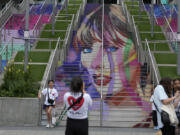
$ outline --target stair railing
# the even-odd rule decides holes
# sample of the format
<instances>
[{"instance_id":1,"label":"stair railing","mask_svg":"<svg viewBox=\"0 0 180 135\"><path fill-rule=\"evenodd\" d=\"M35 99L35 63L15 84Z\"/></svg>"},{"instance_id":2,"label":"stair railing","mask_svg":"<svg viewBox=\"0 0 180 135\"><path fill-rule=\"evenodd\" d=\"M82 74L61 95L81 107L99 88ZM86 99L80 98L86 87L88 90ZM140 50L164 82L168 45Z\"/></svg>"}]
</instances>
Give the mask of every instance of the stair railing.
<instances>
[{"instance_id":1,"label":"stair railing","mask_svg":"<svg viewBox=\"0 0 180 135\"><path fill-rule=\"evenodd\" d=\"M177 46L178 44L177 39L178 39L177 34L173 31L171 26L166 16L167 15L162 16L164 17L165 23L162 27L163 32L167 39L168 40L170 40L175 41L170 44L174 50L175 51L177 51ZM164 10L165 13L166 11L166 9L164 5L162 5Z\"/></svg>"},{"instance_id":2,"label":"stair railing","mask_svg":"<svg viewBox=\"0 0 180 135\"><path fill-rule=\"evenodd\" d=\"M146 38L145 41L146 43L145 44L146 48L145 46L146 50L143 52L145 52L144 55L145 58L146 56L146 61L148 65L149 70L150 68L150 73L152 80L154 86L158 85L160 80L160 76L158 72L157 66L155 62L155 60L152 54L150 49L148 40Z\"/></svg>"},{"instance_id":3,"label":"stair railing","mask_svg":"<svg viewBox=\"0 0 180 135\"><path fill-rule=\"evenodd\" d=\"M0 11L0 19L4 14L5 12L9 10L9 9L13 4L14 2L11 0L7 3L6 3L5 7Z\"/></svg>"}]
</instances>

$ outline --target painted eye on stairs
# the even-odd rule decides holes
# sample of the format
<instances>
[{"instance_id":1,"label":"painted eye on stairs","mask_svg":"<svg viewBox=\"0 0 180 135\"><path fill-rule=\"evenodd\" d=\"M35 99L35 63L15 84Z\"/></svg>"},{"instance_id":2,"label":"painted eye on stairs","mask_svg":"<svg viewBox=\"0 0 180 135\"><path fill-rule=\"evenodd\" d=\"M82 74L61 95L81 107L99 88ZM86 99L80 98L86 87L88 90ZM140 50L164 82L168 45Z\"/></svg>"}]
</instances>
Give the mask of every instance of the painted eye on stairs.
<instances>
[{"instance_id":1,"label":"painted eye on stairs","mask_svg":"<svg viewBox=\"0 0 180 135\"><path fill-rule=\"evenodd\" d=\"M84 48L83 52L86 53L91 53L92 51L92 49L90 48Z\"/></svg>"},{"instance_id":2,"label":"painted eye on stairs","mask_svg":"<svg viewBox=\"0 0 180 135\"><path fill-rule=\"evenodd\" d=\"M114 52L119 48L114 47L110 47L105 50L108 52Z\"/></svg>"}]
</instances>

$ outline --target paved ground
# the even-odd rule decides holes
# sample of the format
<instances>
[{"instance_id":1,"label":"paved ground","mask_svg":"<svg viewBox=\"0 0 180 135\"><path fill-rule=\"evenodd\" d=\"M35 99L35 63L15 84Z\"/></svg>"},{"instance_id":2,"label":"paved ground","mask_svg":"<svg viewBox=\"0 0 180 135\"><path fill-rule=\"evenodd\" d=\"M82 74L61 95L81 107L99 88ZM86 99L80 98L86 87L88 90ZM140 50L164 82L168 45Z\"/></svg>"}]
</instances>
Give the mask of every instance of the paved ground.
<instances>
[{"instance_id":1,"label":"paved ground","mask_svg":"<svg viewBox=\"0 0 180 135\"><path fill-rule=\"evenodd\" d=\"M0 127L0 135L64 135L64 131L65 129L64 127L60 127L52 129L47 129L44 127ZM149 129L141 128L90 128L89 131L89 135L155 135L155 131L153 129L147 128Z\"/></svg>"}]
</instances>

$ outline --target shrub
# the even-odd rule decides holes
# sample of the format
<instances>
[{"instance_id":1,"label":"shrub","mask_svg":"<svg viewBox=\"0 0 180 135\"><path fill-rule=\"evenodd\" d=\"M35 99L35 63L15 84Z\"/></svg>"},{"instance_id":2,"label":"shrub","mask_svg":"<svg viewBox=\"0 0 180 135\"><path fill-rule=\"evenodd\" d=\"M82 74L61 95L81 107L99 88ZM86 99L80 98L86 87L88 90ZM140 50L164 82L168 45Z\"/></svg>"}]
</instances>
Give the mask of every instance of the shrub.
<instances>
[{"instance_id":1,"label":"shrub","mask_svg":"<svg viewBox=\"0 0 180 135\"><path fill-rule=\"evenodd\" d=\"M3 83L0 87L0 97L37 97L38 89L39 88L39 84L33 80L31 72L31 71L28 66L27 69L27 71L25 72L17 67L15 64L12 64L6 68L6 72L3 79Z\"/></svg>"}]
</instances>

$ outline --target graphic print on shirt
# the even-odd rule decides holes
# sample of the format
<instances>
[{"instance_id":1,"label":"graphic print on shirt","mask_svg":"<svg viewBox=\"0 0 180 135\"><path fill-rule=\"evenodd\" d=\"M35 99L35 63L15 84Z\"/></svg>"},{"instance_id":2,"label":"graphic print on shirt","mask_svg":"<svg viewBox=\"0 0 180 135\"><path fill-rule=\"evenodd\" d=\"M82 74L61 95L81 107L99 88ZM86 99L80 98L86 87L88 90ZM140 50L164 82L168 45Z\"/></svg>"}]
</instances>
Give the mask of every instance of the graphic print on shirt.
<instances>
[{"instance_id":1,"label":"graphic print on shirt","mask_svg":"<svg viewBox=\"0 0 180 135\"><path fill-rule=\"evenodd\" d=\"M55 93L52 93L52 96L55 97Z\"/></svg>"},{"instance_id":2,"label":"graphic print on shirt","mask_svg":"<svg viewBox=\"0 0 180 135\"><path fill-rule=\"evenodd\" d=\"M80 109L84 102L84 98L82 98L81 101L72 107L73 110L76 111ZM80 97L77 99L73 98L75 97L70 96L69 98L68 96L68 102L69 106L70 106L80 98Z\"/></svg>"}]
</instances>

